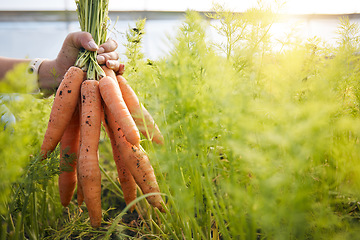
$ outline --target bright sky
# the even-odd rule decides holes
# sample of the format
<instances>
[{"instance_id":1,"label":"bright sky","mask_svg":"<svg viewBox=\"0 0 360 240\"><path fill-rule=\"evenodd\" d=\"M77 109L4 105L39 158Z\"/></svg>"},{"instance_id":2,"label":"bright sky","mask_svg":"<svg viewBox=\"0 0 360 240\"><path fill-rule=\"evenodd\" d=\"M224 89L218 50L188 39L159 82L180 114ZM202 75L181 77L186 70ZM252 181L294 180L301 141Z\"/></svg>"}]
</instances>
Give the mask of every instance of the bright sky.
<instances>
[{"instance_id":1,"label":"bright sky","mask_svg":"<svg viewBox=\"0 0 360 240\"><path fill-rule=\"evenodd\" d=\"M360 0L261 0L265 2L272 4L276 2L287 2L285 7L283 13L297 14L322 13L328 14L351 13L360 13ZM203 11L211 10L213 0L184 0L180 1L162 0L110 0L109 10L132 11L139 11L146 10L150 11L154 10L169 11L182 11L188 9ZM65 10L75 10L75 0L18 0L12 1L4 0L0 0L0 10ZM258 0L214 0L218 3L223 4L231 10L240 11L244 11L249 8L255 6Z\"/></svg>"},{"instance_id":2,"label":"bright sky","mask_svg":"<svg viewBox=\"0 0 360 240\"><path fill-rule=\"evenodd\" d=\"M300 14L327 13L331 14L346 13L360 13L360 0L288 0L285 6L285 12L292 14Z\"/></svg>"}]
</instances>

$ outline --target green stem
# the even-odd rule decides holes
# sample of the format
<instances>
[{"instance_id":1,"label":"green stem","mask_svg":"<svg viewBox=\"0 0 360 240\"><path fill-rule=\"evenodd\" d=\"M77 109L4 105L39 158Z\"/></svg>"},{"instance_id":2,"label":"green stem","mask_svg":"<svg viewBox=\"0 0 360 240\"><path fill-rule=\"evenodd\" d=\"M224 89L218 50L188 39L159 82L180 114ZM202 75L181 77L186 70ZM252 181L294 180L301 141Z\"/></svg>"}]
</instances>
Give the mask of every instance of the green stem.
<instances>
[{"instance_id":1,"label":"green stem","mask_svg":"<svg viewBox=\"0 0 360 240\"><path fill-rule=\"evenodd\" d=\"M119 184L116 184L113 180L106 172L100 164L99 165L101 171L106 177L113 186L123 195L123 193L121 189L118 185Z\"/></svg>"},{"instance_id":2,"label":"green stem","mask_svg":"<svg viewBox=\"0 0 360 240\"><path fill-rule=\"evenodd\" d=\"M78 17L81 29L83 31L89 32L92 36L96 44L100 45L106 41L107 35L108 8L108 0L76 0ZM87 72L87 79L98 80L105 76L104 72L97 62L96 57L97 53L86 50L79 53L75 66L80 68Z\"/></svg>"}]
</instances>

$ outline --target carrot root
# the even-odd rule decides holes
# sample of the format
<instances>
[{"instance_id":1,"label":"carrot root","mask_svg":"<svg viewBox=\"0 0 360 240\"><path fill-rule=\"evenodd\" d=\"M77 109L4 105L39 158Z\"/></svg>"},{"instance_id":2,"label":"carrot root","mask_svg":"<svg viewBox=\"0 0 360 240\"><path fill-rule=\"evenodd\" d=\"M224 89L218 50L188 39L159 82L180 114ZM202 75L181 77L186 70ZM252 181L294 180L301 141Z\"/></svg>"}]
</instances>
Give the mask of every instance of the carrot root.
<instances>
[{"instance_id":1,"label":"carrot root","mask_svg":"<svg viewBox=\"0 0 360 240\"><path fill-rule=\"evenodd\" d=\"M150 163L148 156L136 146L128 142L124 136L123 132L117 125L109 109L105 108L105 114L107 118L109 126L113 133L116 142L116 146L121 153L125 160L126 166L129 170L131 174L134 178L137 184L141 190L144 194L149 193L161 193L155 176L154 171ZM163 201L160 195L155 195L147 197L148 202L154 207L158 208L160 211L164 211L163 207L162 205Z\"/></svg>"},{"instance_id":2,"label":"carrot root","mask_svg":"<svg viewBox=\"0 0 360 240\"><path fill-rule=\"evenodd\" d=\"M159 129L148 110L141 104L135 92L128 83L126 79L120 75L117 75L116 78L118 82L123 98L137 126L140 131L146 138L151 140L160 145L164 145L164 140L162 135Z\"/></svg>"},{"instance_id":3,"label":"carrot root","mask_svg":"<svg viewBox=\"0 0 360 240\"><path fill-rule=\"evenodd\" d=\"M54 150L61 139L65 130L71 119L77 104L78 98L80 94L80 89L84 76L84 72L79 68L73 66L69 68L60 84L55 96L51 111L47 129L45 133L44 139L41 148L41 154L43 160Z\"/></svg>"},{"instance_id":4,"label":"carrot root","mask_svg":"<svg viewBox=\"0 0 360 240\"><path fill-rule=\"evenodd\" d=\"M88 210L91 224L91 226L95 228L100 226L102 217L101 206L101 174L98 161L98 147L100 135L101 119L101 100L98 81L94 80L87 80L83 82L81 89L81 101L80 134L81 142L78 163L78 174L81 187L84 196L84 200Z\"/></svg>"},{"instance_id":5,"label":"carrot root","mask_svg":"<svg viewBox=\"0 0 360 240\"><path fill-rule=\"evenodd\" d=\"M77 198L79 207L84 200L89 213L91 226L95 228L100 227L102 219L101 200L101 173L99 165L98 146L100 137L101 121L105 127L111 142L113 156L117 169L119 181L124 194L124 199L127 205L137 198L137 185L144 194L150 193L161 193L155 175L148 156L140 148L140 136L139 129L144 136L159 144L163 144L164 140L159 129L150 114L140 102L135 93L124 78L120 75L116 76L114 71L103 66L106 76L98 80L84 80L85 73L78 67L70 67L59 87L54 100L47 129L44 138L41 150L42 159L46 158L60 142L60 162L59 189L62 206L67 206L71 200L77 183ZM153 206L164 212L162 197L158 194L145 198ZM75 108L79 98L81 103L77 109ZM132 205L131 210L136 207Z\"/></svg>"},{"instance_id":6,"label":"carrot root","mask_svg":"<svg viewBox=\"0 0 360 240\"><path fill-rule=\"evenodd\" d=\"M106 105L109 109L113 116L114 116L115 120L124 133L127 140L134 145L139 146L140 144L140 135L135 123L124 101L119 87L115 79L108 76L102 78L99 82L99 87L101 95Z\"/></svg>"},{"instance_id":7,"label":"carrot root","mask_svg":"<svg viewBox=\"0 0 360 240\"><path fill-rule=\"evenodd\" d=\"M79 148L80 132L79 111L76 109L69 124L64 133L60 142L60 172L58 181L60 198L61 202L64 207L68 206L71 200L76 186L77 180L77 173L76 168Z\"/></svg>"},{"instance_id":8,"label":"carrot root","mask_svg":"<svg viewBox=\"0 0 360 240\"><path fill-rule=\"evenodd\" d=\"M130 171L127 169L124 156L123 157L121 152L120 152L116 146L116 143L113 131L109 128L108 124L105 123L109 121L106 116L105 116L103 124L104 125L110 141L112 147L113 157L116 165L118 176L119 181L122 189L125 202L127 205L137 198L137 185ZM130 207L130 211L134 210L135 206Z\"/></svg>"}]
</instances>

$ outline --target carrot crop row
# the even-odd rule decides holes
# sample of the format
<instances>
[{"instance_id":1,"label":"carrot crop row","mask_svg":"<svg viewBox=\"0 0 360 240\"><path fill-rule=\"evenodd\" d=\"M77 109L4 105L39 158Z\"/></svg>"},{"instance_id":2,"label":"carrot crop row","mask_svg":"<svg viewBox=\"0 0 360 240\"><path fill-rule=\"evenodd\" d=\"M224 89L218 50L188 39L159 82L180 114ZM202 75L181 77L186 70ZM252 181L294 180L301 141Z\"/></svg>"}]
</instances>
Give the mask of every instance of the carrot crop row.
<instances>
[{"instance_id":1,"label":"carrot crop row","mask_svg":"<svg viewBox=\"0 0 360 240\"><path fill-rule=\"evenodd\" d=\"M151 193L161 193L155 175L148 156L140 149L140 132L146 137L159 144L163 144L163 138L151 115L140 103L135 93L121 75L115 75L114 71L103 67L106 76L102 77L98 80L87 80L85 74L82 69L72 66L68 70L58 88L53 103L48 124L41 148L41 158L45 160L60 142L60 164L59 187L60 199L63 206L67 206L72 198L77 184L77 199L80 206L84 200L87 207L92 227L100 227L102 218L101 199L101 172L99 166L99 157L98 148L101 126L104 126L111 143L114 160L116 164L119 179L124 195L124 199L127 205L137 198L137 185L144 194ZM163 201L159 194L154 194L146 199L153 206L164 212Z\"/></svg>"}]
</instances>

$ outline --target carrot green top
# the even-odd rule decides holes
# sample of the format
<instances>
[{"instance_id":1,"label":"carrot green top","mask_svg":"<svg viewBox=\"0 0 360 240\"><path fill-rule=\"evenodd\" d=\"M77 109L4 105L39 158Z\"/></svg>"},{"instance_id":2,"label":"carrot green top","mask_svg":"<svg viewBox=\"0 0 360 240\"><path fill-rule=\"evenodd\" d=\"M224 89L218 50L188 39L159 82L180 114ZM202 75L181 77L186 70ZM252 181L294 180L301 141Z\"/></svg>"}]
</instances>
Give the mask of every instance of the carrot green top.
<instances>
[{"instance_id":1,"label":"carrot green top","mask_svg":"<svg viewBox=\"0 0 360 240\"><path fill-rule=\"evenodd\" d=\"M75 0L77 7L78 18L82 32L83 31L89 32L92 36L97 45L99 45L105 42L107 38L107 31L109 18L108 17L108 6L109 0ZM104 72L97 62L96 57L97 53L86 50L79 51L79 54L75 66L81 68L87 72L87 79L92 79L99 80L102 76L106 76Z\"/></svg>"}]
</instances>

